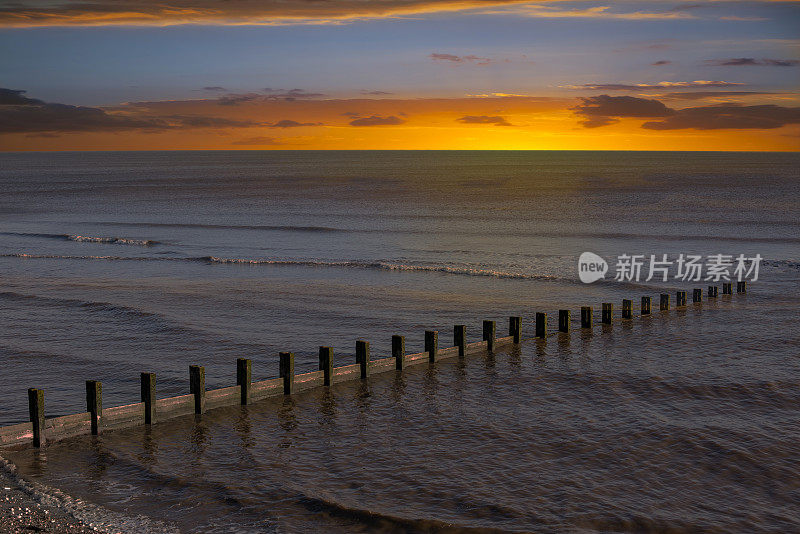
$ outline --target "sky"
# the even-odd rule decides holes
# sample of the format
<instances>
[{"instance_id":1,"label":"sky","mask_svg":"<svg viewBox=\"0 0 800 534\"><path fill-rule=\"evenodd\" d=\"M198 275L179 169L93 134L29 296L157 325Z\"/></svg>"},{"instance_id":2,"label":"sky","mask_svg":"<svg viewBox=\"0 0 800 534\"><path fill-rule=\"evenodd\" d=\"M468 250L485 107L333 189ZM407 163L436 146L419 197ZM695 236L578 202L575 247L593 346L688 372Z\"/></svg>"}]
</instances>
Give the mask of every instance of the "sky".
<instances>
[{"instance_id":1,"label":"sky","mask_svg":"<svg viewBox=\"0 0 800 534\"><path fill-rule=\"evenodd\" d=\"M800 1L666 1L364 0L313 2L306 0L163 0L0 0L0 150L327 149L709 150L800 151Z\"/></svg>"}]
</instances>

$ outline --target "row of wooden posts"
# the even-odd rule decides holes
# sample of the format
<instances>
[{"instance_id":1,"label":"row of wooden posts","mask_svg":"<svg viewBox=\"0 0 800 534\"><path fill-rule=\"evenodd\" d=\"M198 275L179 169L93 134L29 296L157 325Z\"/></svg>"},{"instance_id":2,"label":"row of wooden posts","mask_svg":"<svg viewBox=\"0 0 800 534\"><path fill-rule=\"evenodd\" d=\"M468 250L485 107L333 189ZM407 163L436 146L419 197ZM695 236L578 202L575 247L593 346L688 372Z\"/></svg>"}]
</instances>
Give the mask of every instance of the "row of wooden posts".
<instances>
[{"instance_id":1,"label":"row of wooden posts","mask_svg":"<svg viewBox=\"0 0 800 534\"><path fill-rule=\"evenodd\" d=\"M34 447L43 446L45 425L44 406L44 390L32 388L28 392L30 418L33 434L32 439ZM86 401L91 423L91 434L96 435L102 431L102 382L90 379L86 384ZM144 405L144 423L148 425L156 423L156 373L141 373L141 401ZM204 414L206 401L205 368L193 364L190 368L190 393L194 398L194 414ZM236 383L240 388L240 405L247 405L251 400L252 364L251 359L239 358L237 362ZM295 386L294 357L293 352L280 352L279 357L279 376L282 380L284 395L292 395ZM319 368L323 376L323 385L331 386L334 372L332 347L319 347ZM360 369L360 378L365 379L369 376L370 364L370 346L368 341L358 340L356 344L356 363ZM402 370L406 364L405 337L395 334L392 338L392 357L395 361L395 369ZM437 360L438 346L438 331L426 331L424 346L429 360L432 364ZM483 324L482 338L488 351L494 350L496 338L496 321L485 320ZM455 325L454 330L454 347L461 358L466 354L466 325ZM509 318L509 336L514 344L521 342L521 317L514 316ZM535 337L541 339L547 338L547 314L539 312L535 316ZM571 310L559 310L558 321L558 332L565 333L570 332ZM587 329L593 328L593 307L581 307L581 327ZM613 321L613 303L602 303L601 324L611 325ZM624 298L621 315L623 319L633 319L632 301ZM640 314L646 316L651 314L651 296L642 296ZM670 310L670 294L660 294L660 311ZM686 307L686 291L676 291L676 307ZM692 303L702 302L702 289L693 289ZM709 285L707 298L718 297L718 287ZM746 281L738 281L736 293L746 293ZM732 283L723 283L723 295L732 295Z\"/></svg>"}]
</instances>

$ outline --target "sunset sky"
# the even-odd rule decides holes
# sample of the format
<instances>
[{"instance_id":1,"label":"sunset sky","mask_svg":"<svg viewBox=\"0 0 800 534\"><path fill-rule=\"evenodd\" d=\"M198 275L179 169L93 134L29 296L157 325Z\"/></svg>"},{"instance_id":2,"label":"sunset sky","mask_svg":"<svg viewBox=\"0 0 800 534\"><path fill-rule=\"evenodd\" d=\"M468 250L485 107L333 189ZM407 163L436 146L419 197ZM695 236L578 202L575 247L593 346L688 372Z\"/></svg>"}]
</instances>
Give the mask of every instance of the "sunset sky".
<instances>
[{"instance_id":1,"label":"sunset sky","mask_svg":"<svg viewBox=\"0 0 800 534\"><path fill-rule=\"evenodd\" d=\"M262 149L453 149L800 150L800 2L778 1L611 2L466 0L283 1L137 0L22 0L0 3L0 150Z\"/></svg>"}]
</instances>

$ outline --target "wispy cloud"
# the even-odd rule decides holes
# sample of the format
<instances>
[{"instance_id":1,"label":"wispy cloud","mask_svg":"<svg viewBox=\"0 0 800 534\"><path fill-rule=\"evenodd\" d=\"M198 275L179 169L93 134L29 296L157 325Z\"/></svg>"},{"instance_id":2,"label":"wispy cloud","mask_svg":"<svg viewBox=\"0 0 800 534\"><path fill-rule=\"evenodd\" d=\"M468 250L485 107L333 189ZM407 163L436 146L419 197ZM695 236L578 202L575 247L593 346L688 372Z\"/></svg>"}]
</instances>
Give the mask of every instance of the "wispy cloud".
<instances>
[{"instance_id":1,"label":"wispy cloud","mask_svg":"<svg viewBox=\"0 0 800 534\"><path fill-rule=\"evenodd\" d=\"M86 2L79 0L19 0L0 8L0 26L26 27L49 26L99 26L116 25L161 26L184 24L245 25L336 25L368 20L392 18L444 12L455 12L520 3L520 0L372 0L368 2L361 0L345 0L333 2L315 2L304 0L267 1L261 0L238 0L234 2L221 2L217 0L97 0Z\"/></svg>"},{"instance_id":2,"label":"wispy cloud","mask_svg":"<svg viewBox=\"0 0 800 534\"><path fill-rule=\"evenodd\" d=\"M532 18L583 18L629 20L661 20L692 19L697 17L685 10L645 11L614 11L611 6L597 6L581 8L565 8L555 5L545 5L541 3L523 3L515 5L502 6L481 10L481 14L509 15Z\"/></svg>"},{"instance_id":3,"label":"wispy cloud","mask_svg":"<svg viewBox=\"0 0 800 534\"><path fill-rule=\"evenodd\" d=\"M446 53L431 53L428 57L435 61L455 63L471 63L477 65L489 65L493 60L489 58L476 56L477 55L462 55L462 56Z\"/></svg>"},{"instance_id":4,"label":"wispy cloud","mask_svg":"<svg viewBox=\"0 0 800 534\"><path fill-rule=\"evenodd\" d=\"M763 66L786 67L790 67L800 65L800 60L790 59L771 59L769 58L759 59L748 57L739 57L741 58L719 59L706 60L705 63L714 66Z\"/></svg>"},{"instance_id":5,"label":"wispy cloud","mask_svg":"<svg viewBox=\"0 0 800 534\"><path fill-rule=\"evenodd\" d=\"M724 87L746 85L741 82L732 82L717 80L696 80L694 81L665 81L654 83L622 84L617 83L603 84L564 85L559 87L570 89L581 90L622 91L661 90L667 88L685 88L708 87Z\"/></svg>"}]
</instances>

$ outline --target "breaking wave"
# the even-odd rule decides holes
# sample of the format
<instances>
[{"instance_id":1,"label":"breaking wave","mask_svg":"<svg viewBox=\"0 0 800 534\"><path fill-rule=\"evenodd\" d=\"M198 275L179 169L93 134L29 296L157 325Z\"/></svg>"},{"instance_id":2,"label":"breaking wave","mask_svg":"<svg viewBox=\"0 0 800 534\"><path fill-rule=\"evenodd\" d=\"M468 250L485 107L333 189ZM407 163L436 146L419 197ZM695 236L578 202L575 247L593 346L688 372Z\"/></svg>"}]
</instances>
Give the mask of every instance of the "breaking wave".
<instances>
[{"instance_id":1,"label":"breaking wave","mask_svg":"<svg viewBox=\"0 0 800 534\"><path fill-rule=\"evenodd\" d=\"M273 259L225 258L213 256L177 258L173 257L124 256L62 255L17 253L0 255L0 257L10 257L26 259L50 259L107 261L202 262L213 264L229 264L263 266L290 266L346 268L368 269L394 271L412 271L442 273L469 276L480 276L511 279L540 280L557 280L558 276L505 271L497 269L483 268L466 265L412 264L388 261L332 260L295 260Z\"/></svg>"},{"instance_id":2,"label":"breaking wave","mask_svg":"<svg viewBox=\"0 0 800 534\"><path fill-rule=\"evenodd\" d=\"M122 237L88 236L72 234L26 233L2 232L3 235L10 235L26 237L33 237L49 239L55 239L89 243L114 244L118 245L139 246L149 247L161 244L159 241L138 239Z\"/></svg>"}]
</instances>

